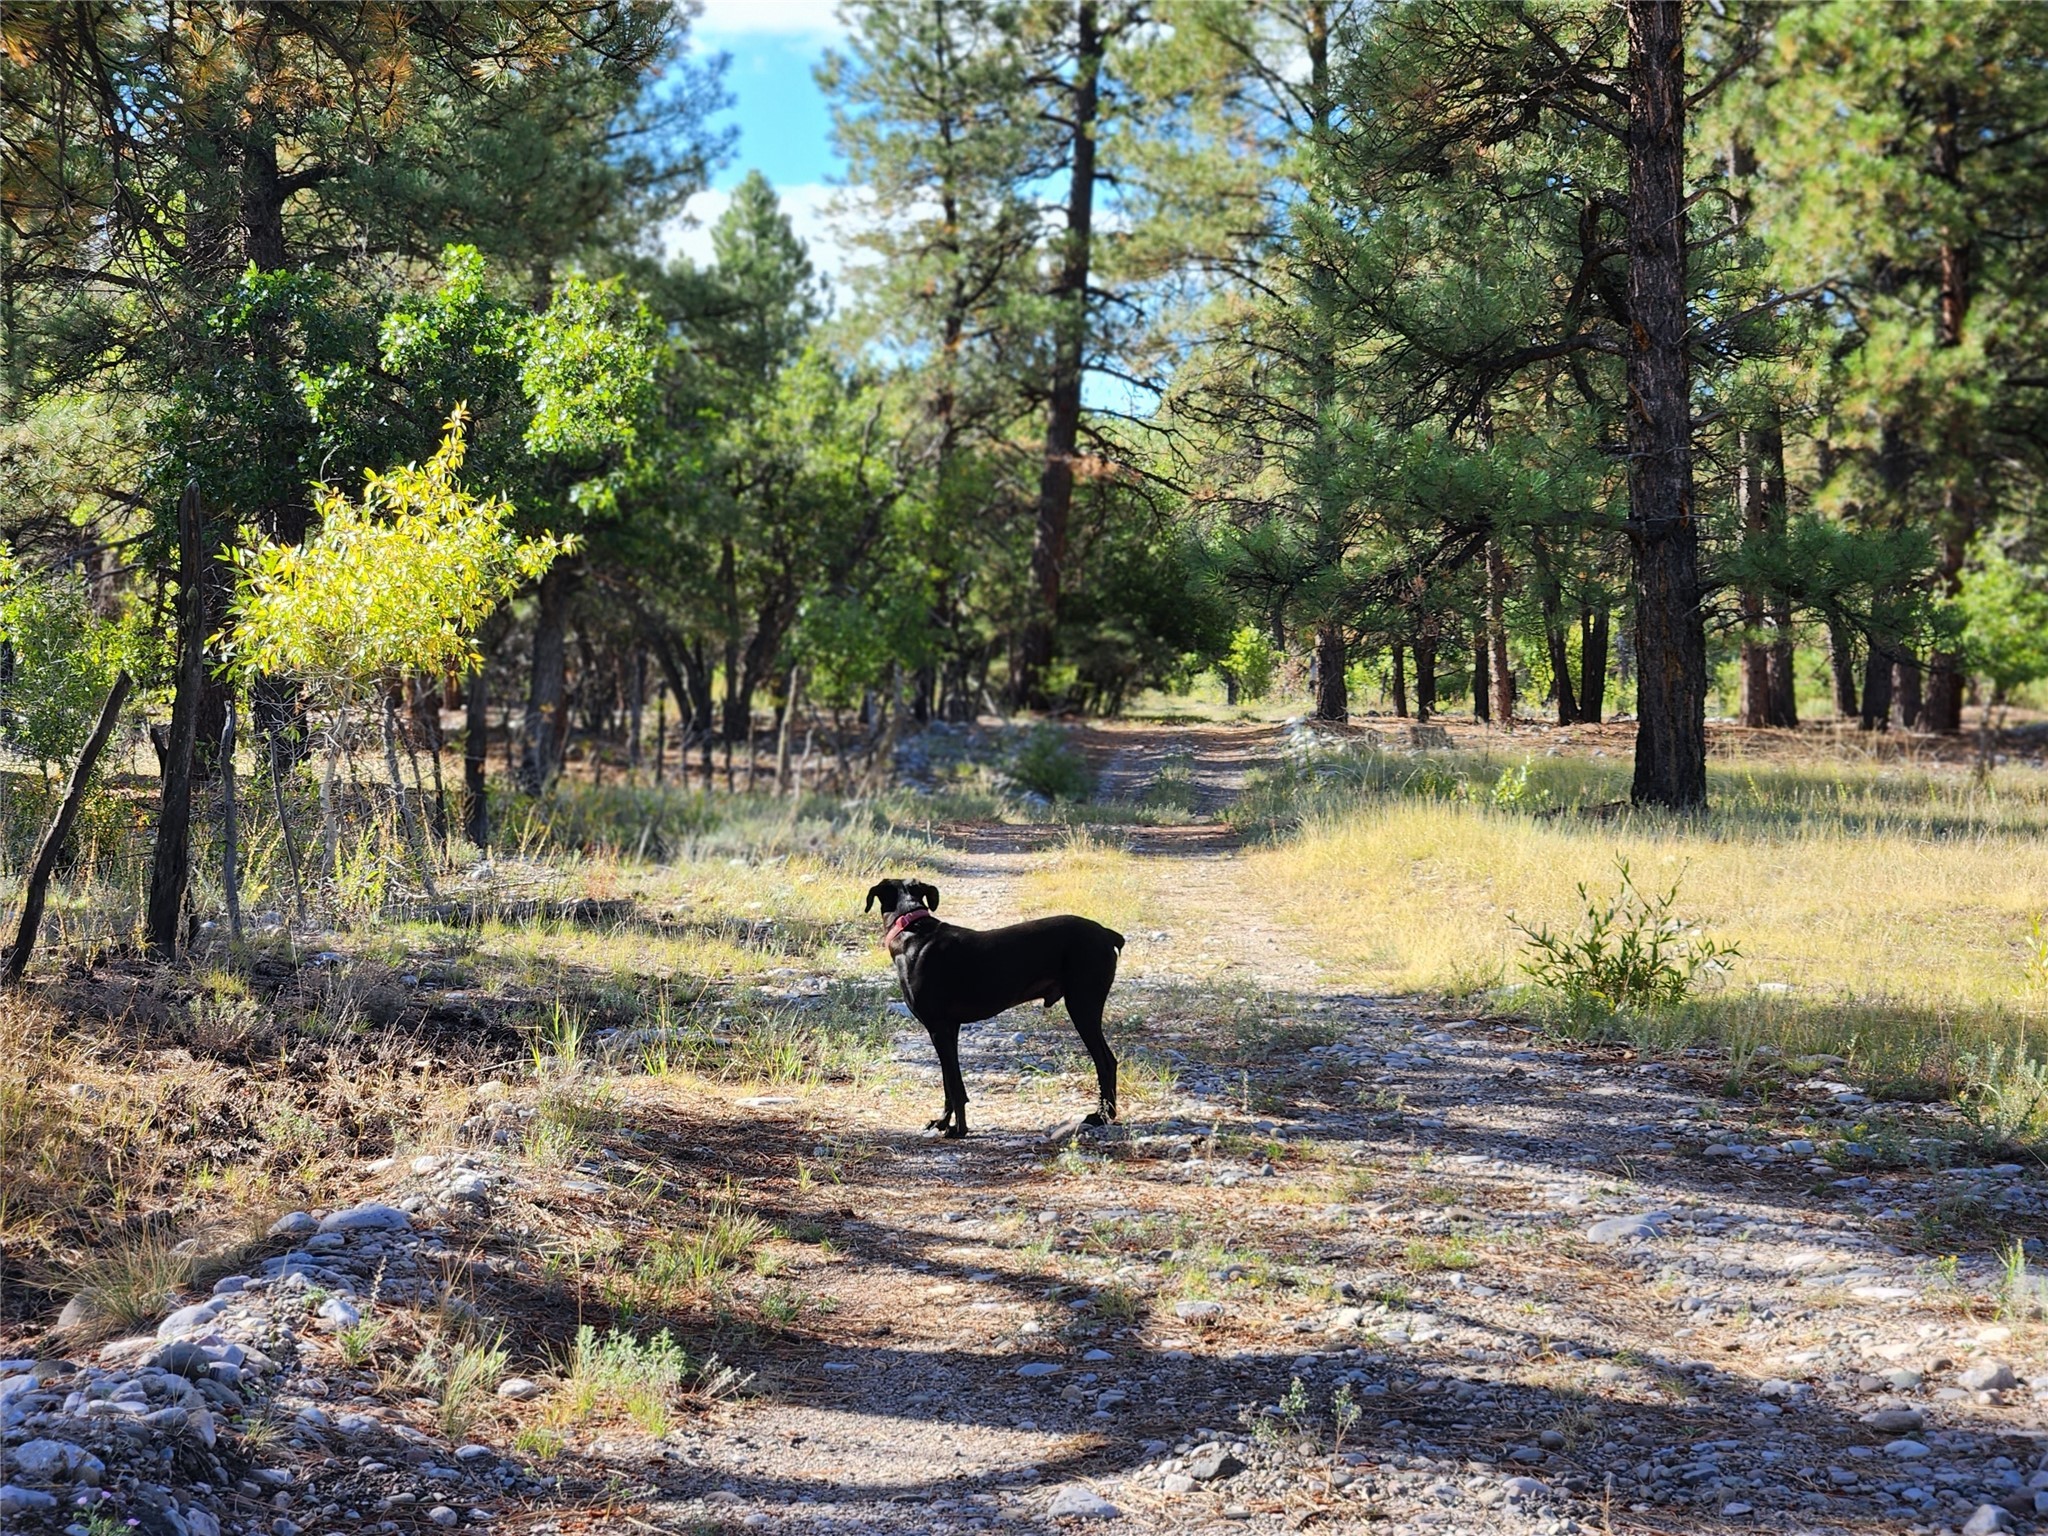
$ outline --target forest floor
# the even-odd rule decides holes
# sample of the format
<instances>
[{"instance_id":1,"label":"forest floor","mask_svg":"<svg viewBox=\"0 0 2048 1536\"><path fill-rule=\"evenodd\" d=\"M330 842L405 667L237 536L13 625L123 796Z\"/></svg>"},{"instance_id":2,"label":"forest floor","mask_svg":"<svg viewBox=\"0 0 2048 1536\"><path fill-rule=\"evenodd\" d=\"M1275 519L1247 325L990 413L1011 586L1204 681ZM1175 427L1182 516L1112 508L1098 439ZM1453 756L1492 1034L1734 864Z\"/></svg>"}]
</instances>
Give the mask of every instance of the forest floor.
<instances>
[{"instance_id":1,"label":"forest floor","mask_svg":"<svg viewBox=\"0 0 2048 1536\"><path fill-rule=\"evenodd\" d=\"M74 966L7 1028L22 1080L0 1111L14 1223L83 1219L34 1185L115 1177L64 1137L139 1147L143 1125L189 1127L148 1171L191 1242L181 1269L147 1235L84 1289L69 1332L49 1330L57 1283L16 1273L0 1347L6 1529L301 1534L476 1528L510 1532L1370 1531L1374 1532L2021 1531L2048 1526L2048 1331L2018 1241L2048 1233L2044 1169L1960 1136L1953 1113L1845 1081L1843 1058L1755 1055L1734 1073L1722 1048L1571 1043L1508 1013L1362 988L1343 944L1226 817L1283 744L1280 725L1086 727L1103 815L1082 825L965 817L823 847L698 851L682 884L642 884L593 868L572 888L499 860L492 891L544 890L521 920L418 922L271 948L255 966L178 985L120 965ZM1081 1131L1091 1081L1063 1011L1020 1010L968 1031L969 1140L921 1135L941 1095L929 1046L894 996L859 893L882 872L935 879L946 919L980 927L1045 909L1097 913L1128 935L1109 1021L1126 1077L1121 1124ZM150 1307L139 1252L172 1275Z\"/></svg>"}]
</instances>

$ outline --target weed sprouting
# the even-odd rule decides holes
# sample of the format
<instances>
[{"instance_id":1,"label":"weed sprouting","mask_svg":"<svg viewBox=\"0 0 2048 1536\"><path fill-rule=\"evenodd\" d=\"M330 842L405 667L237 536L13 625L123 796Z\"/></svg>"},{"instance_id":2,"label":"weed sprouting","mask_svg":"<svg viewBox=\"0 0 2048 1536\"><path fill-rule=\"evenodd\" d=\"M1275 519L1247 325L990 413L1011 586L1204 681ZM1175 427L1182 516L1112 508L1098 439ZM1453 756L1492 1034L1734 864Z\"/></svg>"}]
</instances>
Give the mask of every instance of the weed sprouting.
<instances>
[{"instance_id":1,"label":"weed sprouting","mask_svg":"<svg viewBox=\"0 0 2048 1536\"><path fill-rule=\"evenodd\" d=\"M1584 881L1575 887L1586 911L1578 929L1568 934L1511 921L1534 953L1522 966L1532 980L1563 998L1574 1015L1602 1015L1674 1005L1687 1000L1703 972L1722 970L1741 953L1737 946L1712 939L1676 913L1678 881L1661 893L1644 893L1635 882L1627 857L1616 857L1621 887L1610 899L1592 898Z\"/></svg>"}]
</instances>

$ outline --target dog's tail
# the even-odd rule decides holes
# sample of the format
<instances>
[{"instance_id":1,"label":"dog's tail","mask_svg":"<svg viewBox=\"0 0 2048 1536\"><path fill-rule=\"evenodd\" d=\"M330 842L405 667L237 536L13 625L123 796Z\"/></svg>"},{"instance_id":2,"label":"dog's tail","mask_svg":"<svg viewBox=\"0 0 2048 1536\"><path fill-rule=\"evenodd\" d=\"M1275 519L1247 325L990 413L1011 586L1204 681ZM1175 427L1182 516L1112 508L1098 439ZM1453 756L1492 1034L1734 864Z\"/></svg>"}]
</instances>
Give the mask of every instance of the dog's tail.
<instances>
[{"instance_id":1,"label":"dog's tail","mask_svg":"<svg viewBox=\"0 0 2048 1536\"><path fill-rule=\"evenodd\" d=\"M1126 941L1125 936L1114 930L1109 929L1103 924L1103 928L1114 948L1120 952L1125 945Z\"/></svg>"}]
</instances>

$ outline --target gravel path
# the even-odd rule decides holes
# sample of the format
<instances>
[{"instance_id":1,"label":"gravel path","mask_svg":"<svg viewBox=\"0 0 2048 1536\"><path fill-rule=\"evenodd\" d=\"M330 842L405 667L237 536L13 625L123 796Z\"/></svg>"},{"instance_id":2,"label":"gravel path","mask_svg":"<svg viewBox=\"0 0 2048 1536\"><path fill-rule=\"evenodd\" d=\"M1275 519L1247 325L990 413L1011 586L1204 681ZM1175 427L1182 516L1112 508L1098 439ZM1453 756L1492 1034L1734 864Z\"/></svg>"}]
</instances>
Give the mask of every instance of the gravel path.
<instances>
[{"instance_id":1,"label":"gravel path","mask_svg":"<svg viewBox=\"0 0 2048 1536\"><path fill-rule=\"evenodd\" d=\"M1062 1011L1017 1010L965 1039L975 1135L956 1145L916 1135L940 1093L923 1034L904 1019L882 1078L780 1091L624 1077L611 1086L621 1130L600 1156L565 1171L518 1162L503 1145L514 1105L463 1159L365 1169L366 1214L287 1219L276 1255L218 1298L88 1362L0 1362L6 1530L84 1530L80 1511L107 1496L154 1533L495 1530L828 1532L1366 1530L1375 1532L1990 1531L2048 1529L2048 1334L2000 1284L1985 1237L2048 1233L2048 1195L2038 1167L1970 1161L1951 1141L1880 1145L1873 1124L1910 1124L1910 1106L1874 1106L1825 1074L1757 1067L1769 1098L1722 1096L1726 1065L1703 1053L1660 1062L1537 1040L1507 1021L1465 1019L1321 987L1283 928L1246 925L1233 903L1221 833L1134 844L1147 857L1185 858L1176 897L1186 928L1134 940L1112 1018L1133 1090L1122 1127L1077 1139L1065 1119L1086 1106L1084 1064ZM463 1440L450 1440L420 1397L346 1364L337 1342L352 1311L443 1305L453 1264L485 1317L540 1306L561 1232L642 1232L668 1188L729 1188L809 1245L719 1293L718 1314L677 1324L754 1377L751 1397L691 1407L657 1434L616 1419L565 1424L561 1455L520 1436L567 1388L530 1367ZM1049 845L1029 830L985 829L957 838L943 875L950 917L999 921L1013 882ZM1121 793L1189 745L1159 732L1106 745ZM1239 767L1195 741L1193 776L1227 794ZM768 1287L780 1287L794 1317L746 1323ZM1217 963L1198 986L1181 979L1199 949Z\"/></svg>"}]
</instances>

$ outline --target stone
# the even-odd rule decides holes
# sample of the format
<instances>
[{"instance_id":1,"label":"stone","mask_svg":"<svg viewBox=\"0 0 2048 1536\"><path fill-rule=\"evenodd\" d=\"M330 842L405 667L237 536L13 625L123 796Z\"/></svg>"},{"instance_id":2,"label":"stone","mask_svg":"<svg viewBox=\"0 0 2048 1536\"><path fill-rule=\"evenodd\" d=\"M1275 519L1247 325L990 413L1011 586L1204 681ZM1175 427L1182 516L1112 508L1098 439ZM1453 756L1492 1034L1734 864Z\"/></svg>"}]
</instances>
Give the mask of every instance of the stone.
<instances>
[{"instance_id":1,"label":"stone","mask_svg":"<svg viewBox=\"0 0 2048 1536\"><path fill-rule=\"evenodd\" d=\"M318 1230L323 1233L366 1231L392 1231L409 1229L412 1221L408 1214L394 1206L374 1201L332 1212L318 1223Z\"/></svg>"},{"instance_id":2,"label":"stone","mask_svg":"<svg viewBox=\"0 0 2048 1536\"><path fill-rule=\"evenodd\" d=\"M515 1401L524 1401L538 1396L542 1390L538 1383L524 1377L510 1377L501 1381L495 1391L499 1397Z\"/></svg>"},{"instance_id":3,"label":"stone","mask_svg":"<svg viewBox=\"0 0 2048 1536\"><path fill-rule=\"evenodd\" d=\"M307 1212L295 1211L280 1218L269 1227L268 1235L272 1237L298 1237L311 1234L319 1230L319 1223Z\"/></svg>"},{"instance_id":4,"label":"stone","mask_svg":"<svg viewBox=\"0 0 2048 1536\"><path fill-rule=\"evenodd\" d=\"M56 1325L57 1331L66 1331L82 1327L90 1323L97 1315L97 1309L87 1296L80 1295L71 1297L60 1312Z\"/></svg>"},{"instance_id":5,"label":"stone","mask_svg":"<svg viewBox=\"0 0 2048 1536\"><path fill-rule=\"evenodd\" d=\"M155 1351L148 1357L148 1363L165 1372L194 1380L207 1376L211 1370L212 1359L202 1347L188 1341L176 1340Z\"/></svg>"},{"instance_id":6,"label":"stone","mask_svg":"<svg viewBox=\"0 0 2048 1536\"><path fill-rule=\"evenodd\" d=\"M0 1486L0 1517L24 1515L55 1510L58 1500L52 1494L11 1484Z\"/></svg>"},{"instance_id":7,"label":"stone","mask_svg":"<svg viewBox=\"0 0 2048 1536\"><path fill-rule=\"evenodd\" d=\"M1604 1244L1653 1239L1670 1216L1665 1212L1653 1212L1639 1215L1611 1217L1595 1222L1585 1229L1584 1236L1591 1241Z\"/></svg>"},{"instance_id":8,"label":"stone","mask_svg":"<svg viewBox=\"0 0 2048 1536\"><path fill-rule=\"evenodd\" d=\"M1958 1378L1959 1385L1969 1391L1989 1391L2011 1388L2017 1385L2017 1379L2009 1366L2003 1362L1985 1361L1964 1371Z\"/></svg>"},{"instance_id":9,"label":"stone","mask_svg":"<svg viewBox=\"0 0 2048 1536\"><path fill-rule=\"evenodd\" d=\"M67 1441L40 1438L30 1440L13 1448L8 1454L12 1472L39 1483L74 1482L89 1486L98 1486L104 1477L104 1463L83 1448Z\"/></svg>"},{"instance_id":10,"label":"stone","mask_svg":"<svg viewBox=\"0 0 2048 1536\"><path fill-rule=\"evenodd\" d=\"M1887 1454L1899 1459L1914 1460L1925 1458L1930 1454L1929 1446L1919 1441L1907 1437L1888 1442L1883 1449Z\"/></svg>"},{"instance_id":11,"label":"stone","mask_svg":"<svg viewBox=\"0 0 2048 1536\"><path fill-rule=\"evenodd\" d=\"M1187 1473L1197 1481L1206 1482L1226 1480L1237 1475L1245 1470L1245 1464L1221 1445L1211 1444L1200 1449L1189 1459Z\"/></svg>"},{"instance_id":12,"label":"stone","mask_svg":"<svg viewBox=\"0 0 2048 1536\"><path fill-rule=\"evenodd\" d=\"M315 1314L329 1331L339 1332L357 1326L361 1321L361 1311L350 1302L338 1296L331 1296L321 1303Z\"/></svg>"},{"instance_id":13,"label":"stone","mask_svg":"<svg viewBox=\"0 0 2048 1536\"><path fill-rule=\"evenodd\" d=\"M1548 1497L1551 1491L1547 1484L1534 1477L1522 1475L1507 1478L1501 1485L1501 1491L1509 1500L1526 1500Z\"/></svg>"},{"instance_id":14,"label":"stone","mask_svg":"<svg viewBox=\"0 0 2048 1536\"><path fill-rule=\"evenodd\" d=\"M1194 1479L1185 1473L1169 1473L1162 1478L1162 1490L1169 1494L1182 1495L1193 1492L1197 1485Z\"/></svg>"},{"instance_id":15,"label":"stone","mask_svg":"<svg viewBox=\"0 0 2048 1536\"><path fill-rule=\"evenodd\" d=\"M1980 1504L1962 1527L1962 1536L1993 1536L2013 1529L2013 1521L2010 1513L1998 1504Z\"/></svg>"},{"instance_id":16,"label":"stone","mask_svg":"<svg viewBox=\"0 0 2048 1536\"><path fill-rule=\"evenodd\" d=\"M1063 1369L1059 1364L1048 1362L1031 1362L1019 1368L1016 1373L1020 1377L1031 1379L1047 1377L1058 1373Z\"/></svg>"},{"instance_id":17,"label":"stone","mask_svg":"<svg viewBox=\"0 0 2048 1536\"><path fill-rule=\"evenodd\" d=\"M1048 1517L1053 1519L1076 1518L1117 1518L1120 1513L1117 1507L1092 1490L1078 1484L1069 1484L1056 1492L1047 1510Z\"/></svg>"},{"instance_id":18,"label":"stone","mask_svg":"<svg viewBox=\"0 0 2048 1536\"><path fill-rule=\"evenodd\" d=\"M186 1508L183 1512L185 1520L192 1536L221 1536L221 1527L218 1518L208 1510L195 1505Z\"/></svg>"},{"instance_id":19,"label":"stone","mask_svg":"<svg viewBox=\"0 0 2048 1536\"><path fill-rule=\"evenodd\" d=\"M225 1301L219 1298L178 1309L162 1320L157 1329L157 1336L160 1341L170 1342L184 1335L201 1331L218 1316L225 1306Z\"/></svg>"},{"instance_id":20,"label":"stone","mask_svg":"<svg viewBox=\"0 0 2048 1536\"><path fill-rule=\"evenodd\" d=\"M1194 1323L1212 1322L1222 1317L1224 1309L1220 1303L1208 1300L1190 1300L1175 1303L1175 1315L1180 1321Z\"/></svg>"},{"instance_id":21,"label":"stone","mask_svg":"<svg viewBox=\"0 0 2048 1536\"><path fill-rule=\"evenodd\" d=\"M1924 1415L1920 1410L1913 1408L1895 1408L1876 1411L1863 1416L1862 1422L1877 1432L1898 1436L1921 1429L1924 1424Z\"/></svg>"},{"instance_id":22,"label":"stone","mask_svg":"<svg viewBox=\"0 0 2048 1536\"><path fill-rule=\"evenodd\" d=\"M460 1514L450 1506L438 1505L430 1510L427 1517L434 1525L445 1527L453 1527L460 1523Z\"/></svg>"},{"instance_id":23,"label":"stone","mask_svg":"<svg viewBox=\"0 0 2048 1536\"><path fill-rule=\"evenodd\" d=\"M1747 1515L1753 1513L1753 1506L1747 1502L1733 1501L1723 1506L1721 1512L1722 1516L1730 1518Z\"/></svg>"}]
</instances>

